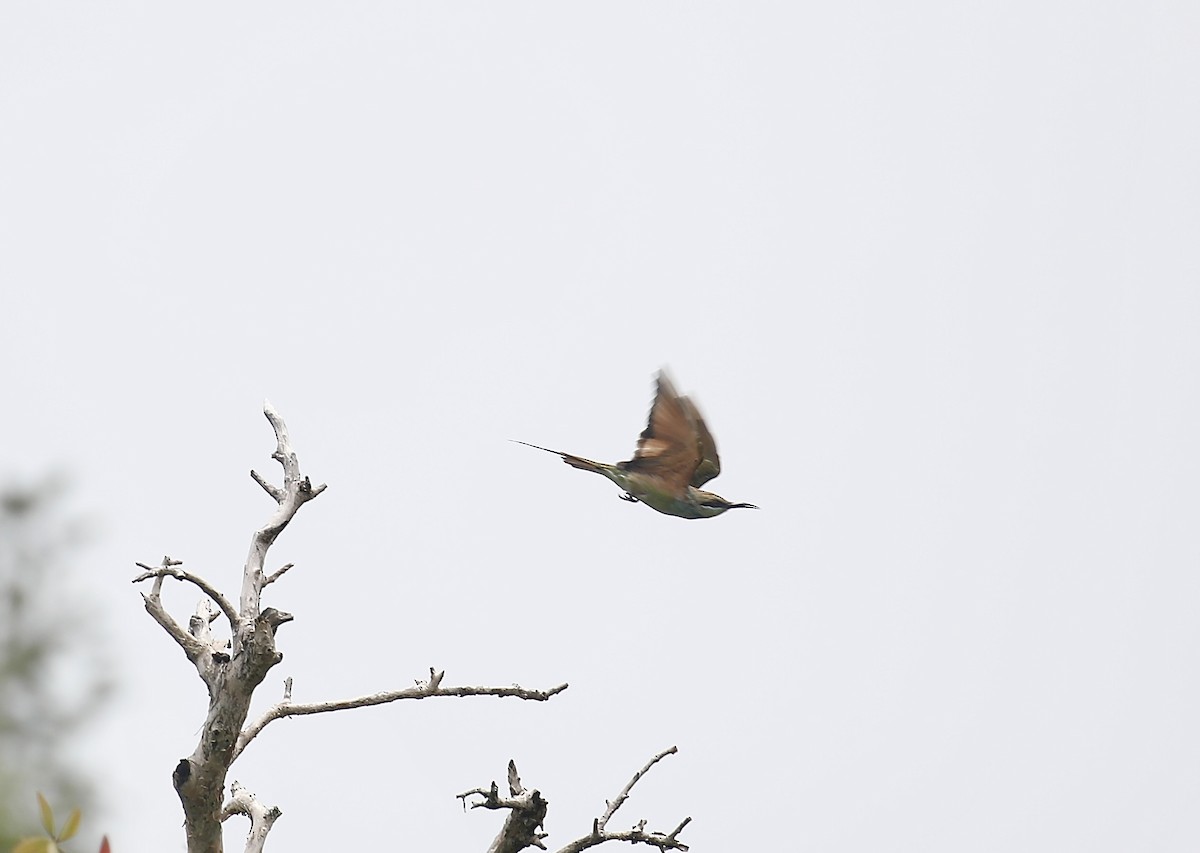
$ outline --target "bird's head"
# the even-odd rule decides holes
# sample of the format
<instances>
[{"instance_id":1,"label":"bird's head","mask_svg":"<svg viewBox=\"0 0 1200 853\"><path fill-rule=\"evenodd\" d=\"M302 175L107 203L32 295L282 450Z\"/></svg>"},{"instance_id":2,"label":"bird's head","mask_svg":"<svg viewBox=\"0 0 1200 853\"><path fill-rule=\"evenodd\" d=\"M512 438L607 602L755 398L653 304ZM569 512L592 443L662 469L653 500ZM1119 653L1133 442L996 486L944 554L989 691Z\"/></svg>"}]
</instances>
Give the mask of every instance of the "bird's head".
<instances>
[{"instance_id":1,"label":"bird's head","mask_svg":"<svg viewBox=\"0 0 1200 853\"><path fill-rule=\"evenodd\" d=\"M703 517L711 517L721 514L730 509L739 508L746 508L759 509L756 505L739 502L731 502L716 494L698 489L694 489L697 505Z\"/></svg>"}]
</instances>

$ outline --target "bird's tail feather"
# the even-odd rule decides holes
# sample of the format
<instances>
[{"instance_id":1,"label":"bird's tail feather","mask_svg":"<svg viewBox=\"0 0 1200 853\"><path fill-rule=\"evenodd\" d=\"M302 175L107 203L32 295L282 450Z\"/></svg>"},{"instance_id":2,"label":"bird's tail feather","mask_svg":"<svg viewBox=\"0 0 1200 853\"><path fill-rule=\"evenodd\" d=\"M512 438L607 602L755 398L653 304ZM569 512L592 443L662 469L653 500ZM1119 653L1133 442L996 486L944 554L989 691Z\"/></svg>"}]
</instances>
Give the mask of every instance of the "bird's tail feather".
<instances>
[{"instance_id":1,"label":"bird's tail feather","mask_svg":"<svg viewBox=\"0 0 1200 853\"><path fill-rule=\"evenodd\" d=\"M543 447L518 440L511 440L517 443L560 456L565 463L579 469L603 474L608 466L588 459L563 452Z\"/></svg>"}]
</instances>

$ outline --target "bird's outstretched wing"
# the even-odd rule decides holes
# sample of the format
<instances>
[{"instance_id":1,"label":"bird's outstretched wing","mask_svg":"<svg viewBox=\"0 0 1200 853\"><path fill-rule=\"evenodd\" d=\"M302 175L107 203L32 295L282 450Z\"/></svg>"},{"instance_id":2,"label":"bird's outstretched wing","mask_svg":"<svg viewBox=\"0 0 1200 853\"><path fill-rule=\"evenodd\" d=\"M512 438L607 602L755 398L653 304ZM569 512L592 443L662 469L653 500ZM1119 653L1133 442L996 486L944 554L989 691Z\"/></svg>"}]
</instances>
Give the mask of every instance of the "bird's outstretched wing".
<instances>
[{"instance_id":1,"label":"bird's outstretched wing","mask_svg":"<svg viewBox=\"0 0 1200 853\"><path fill-rule=\"evenodd\" d=\"M698 428L693 404L686 398L678 395L666 373L661 370L657 378L657 391L651 409L647 426L640 435L634 456L631 460L618 464L623 470L643 473L659 478L665 487L682 492L692 483L705 460L701 431L711 445L711 439L701 421ZM716 474L708 474L699 482L704 482Z\"/></svg>"},{"instance_id":2,"label":"bird's outstretched wing","mask_svg":"<svg viewBox=\"0 0 1200 853\"><path fill-rule=\"evenodd\" d=\"M695 405L686 395L679 400L688 411L696 431L701 461L692 476L690 484L697 488L720 474L720 462L715 443L703 419Z\"/></svg>"}]
</instances>

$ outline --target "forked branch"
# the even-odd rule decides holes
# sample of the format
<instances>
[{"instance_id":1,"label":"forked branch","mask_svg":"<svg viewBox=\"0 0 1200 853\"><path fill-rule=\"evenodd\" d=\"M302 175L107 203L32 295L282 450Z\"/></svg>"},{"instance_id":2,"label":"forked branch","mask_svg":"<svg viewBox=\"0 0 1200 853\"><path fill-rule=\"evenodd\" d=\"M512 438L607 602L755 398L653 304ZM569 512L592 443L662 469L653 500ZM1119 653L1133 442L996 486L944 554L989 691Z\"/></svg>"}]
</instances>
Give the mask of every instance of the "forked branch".
<instances>
[{"instance_id":1,"label":"forked branch","mask_svg":"<svg viewBox=\"0 0 1200 853\"><path fill-rule=\"evenodd\" d=\"M137 583L153 578L171 577L194 585L215 602L230 623L231 630L237 626L238 614L230 601L204 578L181 569L182 563L165 556L162 565L154 568L138 561L135 565L144 570L142 574L134 578L132 582Z\"/></svg>"},{"instance_id":2,"label":"forked branch","mask_svg":"<svg viewBox=\"0 0 1200 853\"><path fill-rule=\"evenodd\" d=\"M542 841L547 835L543 828L548 803L537 790L526 790L521 784L514 761L510 760L507 769L510 797L500 796L497 784L493 781L487 790L477 788L457 795L462 801L465 810L468 798L478 795L482 797L481 801L470 803L471 808L505 809L509 811L501 830L488 849L488 853L515 853L531 846L546 850Z\"/></svg>"},{"instance_id":3,"label":"forked branch","mask_svg":"<svg viewBox=\"0 0 1200 853\"><path fill-rule=\"evenodd\" d=\"M655 764L668 755L677 754L677 746L672 746L656 755L641 769L634 775L621 791L616 798L609 802L605 811L596 823L598 830L603 831L609 820L627 799L633 787Z\"/></svg>"},{"instance_id":4,"label":"forked branch","mask_svg":"<svg viewBox=\"0 0 1200 853\"><path fill-rule=\"evenodd\" d=\"M231 799L223 806L221 816L222 821L235 814L246 815L250 820L250 827L245 848L246 853L261 853L268 834L274 823L282 813L278 807L267 807L260 803L255 796L237 781L234 781L231 787Z\"/></svg>"},{"instance_id":5,"label":"forked branch","mask_svg":"<svg viewBox=\"0 0 1200 853\"><path fill-rule=\"evenodd\" d=\"M164 556L162 565L158 571L152 570L138 577L135 582L153 577L154 581L150 593L142 593L145 609L184 651L186 656L195 666L199 674L207 683L212 674L209 664L208 650L205 643L183 628L165 608L161 599L161 594L164 577L174 571L182 563L173 560L168 556Z\"/></svg>"},{"instance_id":6,"label":"forked branch","mask_svg":"<svg viewBox=\"0 0 1200 853\"><path fill-rule=\"evenodd\" d=\"M273 457L283 468L283 486L275 486L253 470L250 475L278 505L266 523L253 533L237 606L206 580L183 569L180 562L167 557L156 567L138 563L142 572L134 582L154 581L150 592L143 594L147 611L179 645L205 681L209 691L209 709L194 752L177 763L171 779L183 806L189 853L219 853L222 849L222 822L235 813L248 816L251 824L245 850L260 853L274 821L281 815L279 809L262 806L251 793L235 781L229 801L223 801L228 768L261 730L273 720L436 696L492 696L544 701L568 688L565 683L548 690L533 690L514 685L506 687L467 686L443 687L443 672L431 668L429 679L408 688L337 701L295 704L291 697L291 679L287 680L283 699L251 724L246 724L253 693L283 656L276 648L276 629L293 618L291 614L262 604L262 590L282 577L292 566L291 562L268 574L263 571L268 550L299 509L326 489L303 476L284 422L268 402L263 408L278 441ZM546 805L538 793L523 790L513 768L510 777L511 799L493 799L497 806L511 809L505 838L522 839L521 846L540 845L539 829ZM168 613L161 600L162 585L167 576L193 585L205 594L185 627ZM212 624L221 614L231 623L231 645L213 635ZM503 853L520 848L495 848L493 853ZM517 828L523 821L529 830L522 835Z\"/></svg>"},{"instance_id":7,"label":"forked branch","mask_svg":"<svg viewBox=\"0 0 1200 853\"><path fill-rule=\"evenodd\" d=\"M264 575L263 568L267 551L301 506L325 490L325 483L314 487L308 477L301 475L298 458L292 447L286 425L268 400L264 405L264 413L271 424L277 439L277 449L271 456L282 465L284 475L282 488L276 487L252 469L251 476L278 504L278 508L268 522L253 535L243 575L243 583L240 601L240 613L243 620L253 621L259 614L261 592L264 586L278 578L286 569L273 573L269 582Z\"/></svg>"},{"instance_id":8,"label":"forked branch","mask_svg":"<svg viewBox=\"0 0 1200 853\"><path fill-rule=\"evenodd\" d=\"M510 761L508 769L510 797L501 797L495 781L488 789L476 788L458 795L466 808L468 797L479 796L481 800L471 803L471 808L509 809L510 813L501 831L489 849L489 853L514 853L530 846L544 847L540 841L547 836L544 832L534 832L544 821L547 803L537 791L527 791L521 785L514 763ZM664 850L688 851L688 846L677 837L692 819L688 816L669 833L645 831L646 821L642 820L629 830L609 831L607 824L614 814L627 800L634 785L661 759L678 751L673 746L656 755L632 777L615 799L609 802L603 815L593 821L591 832L572 841L560 849L557 853L575 853L609 841L646 844Z\"/></svg>"}]
</instances>

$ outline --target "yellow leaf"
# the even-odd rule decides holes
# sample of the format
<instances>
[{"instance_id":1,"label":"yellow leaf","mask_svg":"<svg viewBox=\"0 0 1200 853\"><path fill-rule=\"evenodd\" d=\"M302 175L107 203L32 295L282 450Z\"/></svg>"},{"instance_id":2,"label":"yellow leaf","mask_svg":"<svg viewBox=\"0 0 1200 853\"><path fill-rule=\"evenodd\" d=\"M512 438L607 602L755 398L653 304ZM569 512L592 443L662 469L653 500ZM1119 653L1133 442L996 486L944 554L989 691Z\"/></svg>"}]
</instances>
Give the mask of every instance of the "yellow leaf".
<instances>
[{"instance_id":1,"label":"yellow leaf","mask_svg":"<svg viewBox=\"0 0 1200 853\"><path fill-rule=\"evenodd\" d=\"M13 849L12 853L48 853L49 847L51 843L50 839L43 837L32 837L22 839Z\"/></svg>"},{"instance_id":2,"label":"yellow leaf","mask_svg":"<svg viewBox=\"0 0 1200 853\"><path fill-rule=\"evenodd\" d=\"M58 842L66 841L75 835L78 829L81 817L81 811L76 807L72 812L57 839Z\"/></svg>"},{"instance_id":3,"label":"yellow leaf","mask_svg":"<svg viewBox=\"0 0 1200 853\"><path fill-rule=\"evenodd\" d=\"M50 805L42 794L38 791L37 796L41 817L42 825L47 835L53 837L55 833L54 826L54 816Z\"/></svg>"}]
</instances>

